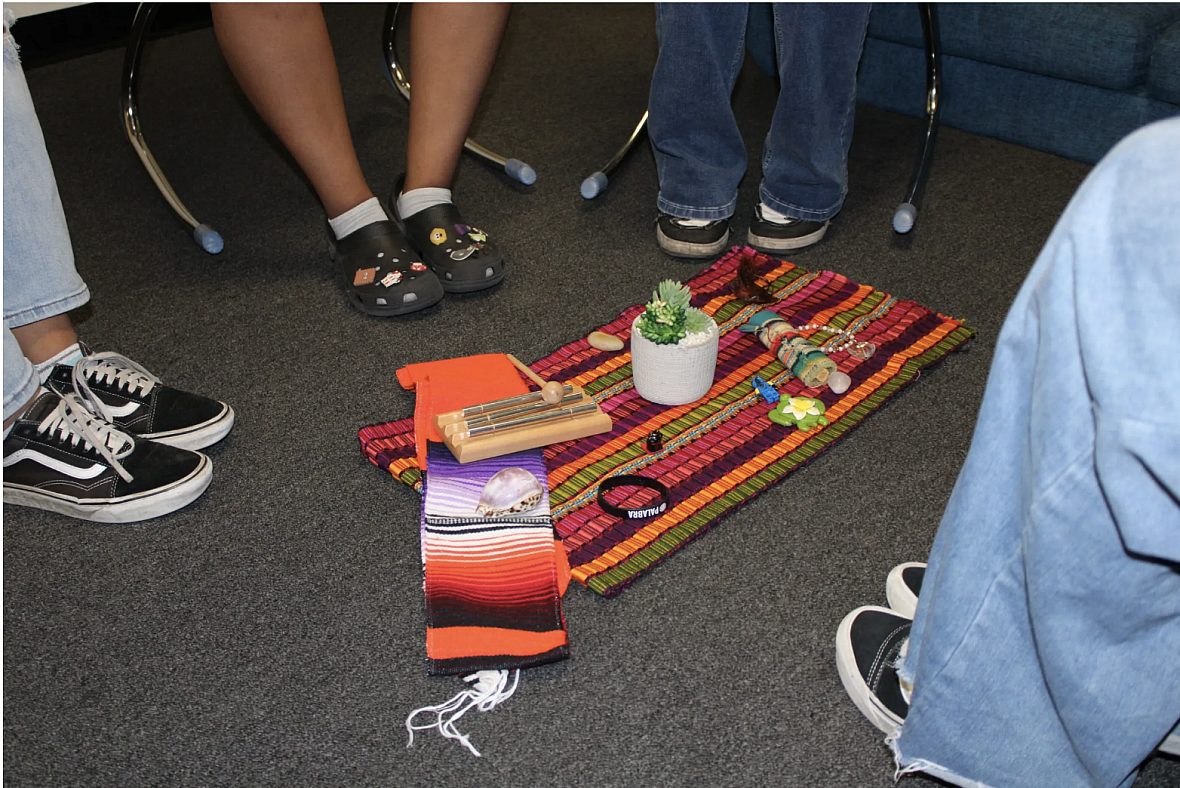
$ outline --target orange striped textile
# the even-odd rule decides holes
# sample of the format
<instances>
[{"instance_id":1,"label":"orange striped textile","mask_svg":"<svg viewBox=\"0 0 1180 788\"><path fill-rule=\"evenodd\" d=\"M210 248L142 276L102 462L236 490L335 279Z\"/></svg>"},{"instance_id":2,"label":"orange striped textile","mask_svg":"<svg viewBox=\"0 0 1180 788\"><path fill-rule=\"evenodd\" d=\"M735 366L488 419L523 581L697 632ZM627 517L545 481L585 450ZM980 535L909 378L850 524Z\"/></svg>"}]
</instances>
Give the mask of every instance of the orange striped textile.
<instances>
[{"instance_id":1,"label":"orange striped textile","mask_svg":"<svg viewBox=\"0 0 1180 788\"><path fill-rule=\"evenodd\" d=\"M840 440L928 367L967 343L975 332L957 320L829 271L813 272L748 249L736 248L688 282L695 305L714 317L721 331L717 369L713 386L701 401L674 407L655 405L636 395L631 378L629 344L620 352L598 351L583 338L566 345L532 366L542 377L581 385L613 419L612 432L550 446L544 450L552 516L576 581L603 595L615 595L673 553L704 534L731 513ZM772 309L795 326L822 325L830 328L805 331L853 381L845 393L806 388L753 335L737 330L759 309ZM668 511L651 520L625 520L602 511L595 498L601 480L620 473L636 473L659 479L671 489ZM420 485L411 419L362 428L360 435L364 455L404 484ZM783 397L804 396L822 400L829 425L806 432L773 423L766 417L771 408L750 385L756 374L775 386ZM773 305L748 304L735 298L729 289L738 265L745 258L753 262L760 284L776 298ZM644 308L637 304L600 329L629 341L631 322ZM878 350L866 360L837 349L847 333L876 344ZM653 454L646 451L646 435L659 429L664 447ZM638 508L654 498L640 493L626 504Z\"/></svg>"},{"instance_id":2,"label":"orange striped textile","mask_svg":"<svg viewBox=\"0 0 1180 788\"><path fill-rule=\"evenodd\" d=\"M555 536L547 498L531 511L497 517L484 517L476 510L484 484L498 471L511 467L525 468L546 484L547 474L542 451L534 449L463 465L458 463L433 430L434 415L527 391L520 374L504 355L494 354L405 366L397 373L402 386L416 390L414 459L425 466L420 530L426 604L426 650L429 674L469 674L482 670L523 668L567 658L569 645L560 600L570 577L566 556Z\"/></svg>"}]
</instances>

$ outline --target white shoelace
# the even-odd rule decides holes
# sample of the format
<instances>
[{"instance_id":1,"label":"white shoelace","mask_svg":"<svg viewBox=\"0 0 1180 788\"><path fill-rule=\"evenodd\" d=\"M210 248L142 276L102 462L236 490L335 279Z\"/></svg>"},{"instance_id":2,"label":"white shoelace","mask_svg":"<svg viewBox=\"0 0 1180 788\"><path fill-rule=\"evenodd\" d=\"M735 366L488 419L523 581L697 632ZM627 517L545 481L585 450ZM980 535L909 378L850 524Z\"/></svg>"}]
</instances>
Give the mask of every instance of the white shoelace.
<instances>
[{"instance_id":1,"label":"white shoelace","mask_svg":"<svg viewBox=\"0 0 1180 788\"><path fill-rule=\"evenodd\" d=\"M47 434L59 440L66 441L76 447L81 443L84 449L94 449L125 481L130 482L133 478L122 466L119 459L128 455L134 449L134 440L127 434L96 418L83 402L73 394L62 395L59 403L37 428L38 434Z\"/></svg>"},{"instance_id":2,"label":"white shoelace","mask_svg":"<svg viewBox=\"0 0 1180 788\"><path fill-rule=\"evenodd\" d=\"M136 362L120 354L112 352L100 352L85 356L75 364L73 372L73 383L75 391L99 416L108 421L114 421L114 416L109 406L93 393L90 386L90 380L113 385L132 395L140 394L146 396L160 380Z\"/></svg>"},{"instance_id":3,"label":"white shoelace","mask_svg":"<svg viewBox=\"0 0 1180 788\"><path fill-rule=\"evenodd\" d=\"M406 727L409 734L408 748L413 745L414 731L436 729L445 737L456 739L465 746L477 757L481 757L466 735L460 733L454 725L466 712L476 706L480 712L489 711L512 696L518 686L520 673L517 668L512 686L508 688L508 670L485 670L466 676L463 680L471 684L471 688L464 690L445 703L421 708L411 712L406 721ZM419 713L433 712L437 718L433 723L414 725L413 720Z\"/></svg>"}]
</instances>

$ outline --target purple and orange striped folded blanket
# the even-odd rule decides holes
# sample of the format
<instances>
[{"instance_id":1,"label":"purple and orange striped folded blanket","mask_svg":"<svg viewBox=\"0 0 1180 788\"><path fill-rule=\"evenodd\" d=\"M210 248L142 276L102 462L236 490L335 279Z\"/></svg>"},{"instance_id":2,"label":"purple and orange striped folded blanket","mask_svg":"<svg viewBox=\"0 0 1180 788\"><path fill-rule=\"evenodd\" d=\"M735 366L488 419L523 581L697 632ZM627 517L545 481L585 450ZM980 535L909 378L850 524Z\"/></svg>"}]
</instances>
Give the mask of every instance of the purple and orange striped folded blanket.
<instances>
[{"instance_id":1,"label":"purple and orange striped folded blanket","mask_svg":"<svg viewBox=\"0 0 1180 788\"><path fill-rule=\"evenodd\" d=\"M693 304L713 316L722 332L714 386L702 400L678 408L656 405L637 396L631 381L629 346L618 352L598 351L580 338L530 366L544 378L581 385L614 420L612 432L544 448L553 521L568 557L574 579L603 595L614 595L738 508L841 439L927 367L966 343L975 331L916 302L899 299L829 271L812 272L751 250L736 248L688 282ZM816 324L851 331L878 346L874 356L861 360L841 350L830 355L853 382L845 393L805 388L753 335L737 330L755 311L769 307L797 326ZM595 493L602 479L621 473L638 473L660 479L671 489L671 504L661 516L645 521L628 521L601 511ZM414 419L403 419L360 429L361 448L367 458L402 482L421 490L420 463L416 455ZM824 401L828 425L805 432L776 424L765 417L771 407L749 385L757 374L788 396L808 396ZM738 300L729 288L742 257L752 260L760 283L775 297L775 304L757 305ZM628 340L632 321L644 307L636 304L599 329ZM663 434L663 448L654 454L646 451L645 438L656 428ZM822 331L809 332L816 344L838 344L838 336Z\"/></svg>"},{"instance_id":2,"label":"purple and orange striped folded blanket","mask_svg":"<svg viewBox=\"0 0 1180 788\"><path fill-rule=\"evenodd\" d=\"M476 510L484 486L494 473L510 466L531 471L547 490L547 476L542 451L535 449L461 465L439 439L433 425L434 415L527 391L526 385L504 355L486 355L406 366L397 372L401 384L416 391L414 460L426 468L420 532L426 602L428 673L468 675L479 671L525 668L568 657L568 641L560 600L568 585L569 571L564 551L556 541L547 497L532 511L518 515L483 517Z\"/></svg>"}]
</instances>

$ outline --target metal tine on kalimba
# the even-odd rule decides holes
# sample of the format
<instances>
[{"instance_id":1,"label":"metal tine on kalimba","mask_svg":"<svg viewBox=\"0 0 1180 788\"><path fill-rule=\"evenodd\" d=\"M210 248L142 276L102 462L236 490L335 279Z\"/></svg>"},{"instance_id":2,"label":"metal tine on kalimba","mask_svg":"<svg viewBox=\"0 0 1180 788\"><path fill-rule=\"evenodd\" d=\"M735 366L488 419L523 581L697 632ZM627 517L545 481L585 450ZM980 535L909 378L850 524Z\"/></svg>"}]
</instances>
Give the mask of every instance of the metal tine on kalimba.
<instances>
[{"instance_id":1,"label":"metal tine on kalimba","mask_svg":"<svg viewBox=\"0 0 1180 788\"><path fill-rule=\"evenodd\" d=\"M439 416L440 424L452 423L466 420L471 417L489 413L495 411L531 403L544 402L542 392L534 391L528 393L465 408L461 410ZM563 387L563 397L569 396L574 387L566 383Z\"/></svg>"},{"instance_id":2,"label":"metal tine on kalimba","mask_svg":"<svg viewBox=\"0 0 1180 788\"><path fill-rule=\"evenodd\" d=\"M581 405L564 408L550 408L532 415L528 415L502 421L493 421L461 431L457 430L453 431L448 427L447 432L447 437L455 441L461 441L504 431L517 429L553 421L569 419L580 414L597 412L599 406L591 400Z\"/></svg>"},{"instance_id":3,"label":"metal tine on kalimba","mask_svg":"<svg viewBox=\"0 0 1180 788\"><path fill-rule=\"evenodd\" d=\"M465 424L469 427L480 425L495 421L499 421L516 418L520 416L543 412L550 409L562 407L569 407L580 404L585 400L582 392L571 392L555 405L544 402L535 402L510 408L501 409L478 415L473 416L465 420L446 425L448 434Z\"/></svg>"}]
</instances>

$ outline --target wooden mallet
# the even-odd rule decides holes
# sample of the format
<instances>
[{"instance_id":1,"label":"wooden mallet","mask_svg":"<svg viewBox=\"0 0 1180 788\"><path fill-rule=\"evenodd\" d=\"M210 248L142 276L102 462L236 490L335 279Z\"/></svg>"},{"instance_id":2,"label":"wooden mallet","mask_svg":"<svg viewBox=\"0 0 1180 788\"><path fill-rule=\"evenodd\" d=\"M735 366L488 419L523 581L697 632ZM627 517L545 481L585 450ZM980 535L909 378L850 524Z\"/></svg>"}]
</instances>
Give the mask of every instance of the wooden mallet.
<instances>
[{"instance_id":1,"label":"wooden mallet","mask_svg":"<svg viewBox=\"0 0 1180 788\"><path fill-rule=\"evenodd\" d=\"M543 401L551 405L555 405L563 401L564 395L564 388L562 384L554 381L546 381L524 364L512 354L506 354L511 363L517 367L521 372L540 387Z\"/></svg>"}]
</instances>

